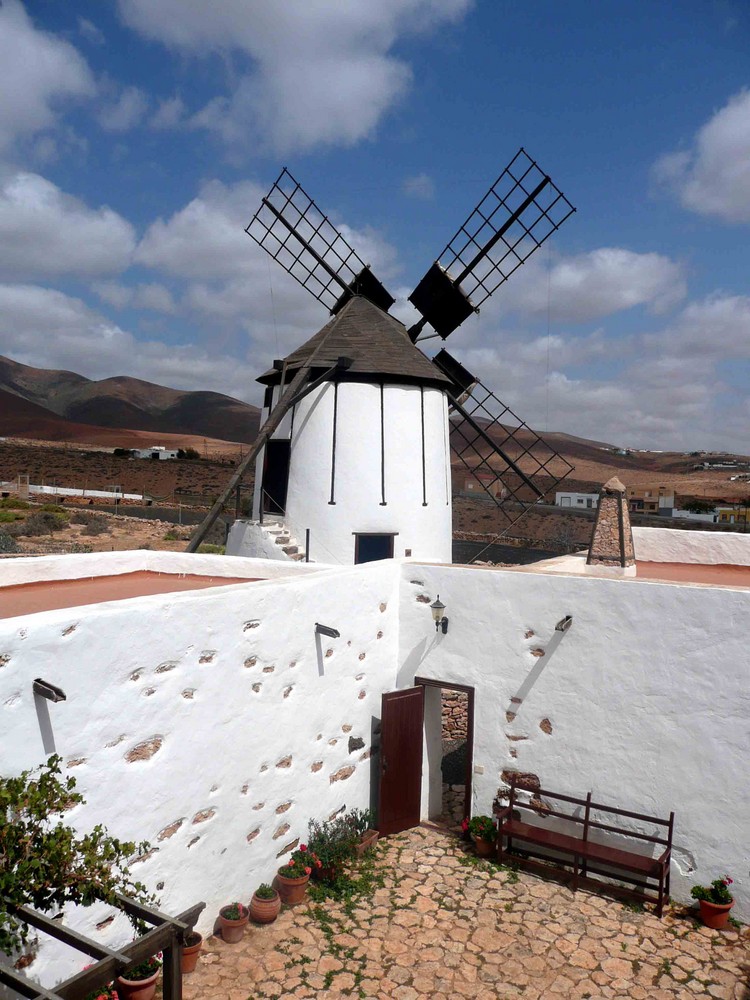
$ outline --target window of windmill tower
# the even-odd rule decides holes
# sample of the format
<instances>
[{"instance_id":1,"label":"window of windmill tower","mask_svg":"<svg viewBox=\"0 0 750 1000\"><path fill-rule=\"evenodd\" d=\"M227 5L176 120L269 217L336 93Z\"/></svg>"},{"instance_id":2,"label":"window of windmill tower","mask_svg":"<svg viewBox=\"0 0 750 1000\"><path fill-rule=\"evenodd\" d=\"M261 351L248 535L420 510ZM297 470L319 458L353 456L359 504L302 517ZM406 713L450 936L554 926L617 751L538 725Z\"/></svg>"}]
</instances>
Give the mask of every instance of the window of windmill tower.
<instances>
[{"instance_id":1,"label":"window of windmill tower","mask_svg":"<svg viewBox=\"0 0 750 1000\"><path fill-rule=\"evenodd\" d=\"M394 551L394 534L355 533L355 564L378 560L392 558Z\"/></svg>"}]
</instances>

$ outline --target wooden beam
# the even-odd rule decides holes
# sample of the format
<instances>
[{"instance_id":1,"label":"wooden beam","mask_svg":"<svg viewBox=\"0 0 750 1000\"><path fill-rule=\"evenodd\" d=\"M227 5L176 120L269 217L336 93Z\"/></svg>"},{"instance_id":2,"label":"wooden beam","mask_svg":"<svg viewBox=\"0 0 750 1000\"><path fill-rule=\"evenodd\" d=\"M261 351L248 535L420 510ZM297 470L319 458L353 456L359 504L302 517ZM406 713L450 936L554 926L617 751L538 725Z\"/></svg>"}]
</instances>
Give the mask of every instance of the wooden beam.
<instances>
[{"instance_id":1,"label":"wooden beam","mask_svg":"<svg viewBox=\"0 0 750 1000\"><path fill-rule=\"evenodd\" d=\"M10 966L0 960L0 983L9 986L18 994L31 1000L61 1000L59 994L50 992L22 975Z\"/></svg>"},{"instance_id":2,"label":"wooden beam","mask_svg":"<svg viewBox=\"0 0 750 1000\"><path fill-rule=\"evenodd\" d=\"M127 961L128 957L123 953L112 950L92 940L57 921L49 918L26 906L8 908L12 912L29 925L41 930L60 941L90 956L98 959L107 957L114 958L120 961Z\"/></svg>"}]
</instances>

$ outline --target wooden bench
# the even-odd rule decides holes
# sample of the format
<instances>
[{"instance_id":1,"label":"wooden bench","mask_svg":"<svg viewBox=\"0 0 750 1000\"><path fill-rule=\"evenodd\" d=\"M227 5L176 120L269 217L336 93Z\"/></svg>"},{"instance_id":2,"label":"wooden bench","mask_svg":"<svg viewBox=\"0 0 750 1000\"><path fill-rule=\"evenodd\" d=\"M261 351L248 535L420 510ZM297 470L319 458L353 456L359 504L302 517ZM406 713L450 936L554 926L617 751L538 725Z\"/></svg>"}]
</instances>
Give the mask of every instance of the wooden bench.
<instances>
[{"instance_id":1,"label":"wooden bench","mask_svg":"<svg viewBox=\"0 0 750 1000\"><path fill-rule=\"evenodd\" d=\"M584 799L518 784L515 778L511 781L508 805L496 811L498 822L498 855L501 862L520 861L537 870L549 869L550 862L572 868L574 889L582 882L602 884L595 876L615 879L633 886L607 885L613 892L656 904L656 913L660 918L669 892L674 813L663 819L593 802L590 791ZM599 834L590 837L592 830L645 842L654 846L657 857L638 853L629 847L602 843ZM666 829L650 835L615 825L611 817L623 817ZM568 833L544 826L547 817L559 817L578 828ZM523 845L521 858L513 853L515 841ZM567 811L550 805L546 800L567 804ZM518 790L529 793L531 801L517 798ZM532 814L527 819L521 817L522 811Z\"/></svg>"}]
</instances>

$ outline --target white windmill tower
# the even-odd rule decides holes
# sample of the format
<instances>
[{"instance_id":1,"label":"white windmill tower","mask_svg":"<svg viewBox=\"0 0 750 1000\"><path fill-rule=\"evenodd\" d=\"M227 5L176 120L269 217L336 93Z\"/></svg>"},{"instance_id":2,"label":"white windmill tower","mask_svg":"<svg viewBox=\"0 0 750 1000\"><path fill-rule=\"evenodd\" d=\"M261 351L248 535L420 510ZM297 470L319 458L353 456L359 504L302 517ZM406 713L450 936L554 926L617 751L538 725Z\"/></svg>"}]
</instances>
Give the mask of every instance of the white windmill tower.
<instances>
[{"instance_id":1,"label":"white windmill tower","mask_svg":"<svg viewBox=\"0 0 750 1000\"><path fill-rule=\"evenodd\" d=\"M425 560L450 561L452 540L451 447L472 473L482 470L481 485L513 521L561 480L572 468L443 349L431 360L415 344L431 337L447 337L575 211L570 203L522 149L495 182L408 298L423 317L411 330L387 313L395 300L285 168L246 231L304 287L329 309L333 318L307 342L258 378L266 387L263 420L257 440L188 547L194 551L251 464L256 462L252 520L233 525L227 551L233 554L304 558L342 564L406 555ZM505 489L500 500L492 481L502 478Z\"/></svg>"}]
</instances>

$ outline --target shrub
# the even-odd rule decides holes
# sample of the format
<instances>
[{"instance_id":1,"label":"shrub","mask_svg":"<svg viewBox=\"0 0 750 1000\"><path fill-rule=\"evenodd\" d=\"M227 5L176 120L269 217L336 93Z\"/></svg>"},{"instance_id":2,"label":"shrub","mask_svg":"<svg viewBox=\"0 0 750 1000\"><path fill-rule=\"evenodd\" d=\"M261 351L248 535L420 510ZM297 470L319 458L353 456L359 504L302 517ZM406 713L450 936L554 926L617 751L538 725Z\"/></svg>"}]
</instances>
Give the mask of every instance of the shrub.
<instances>
[{"instance_id":1,"label":"shrub","mask_svg":"<svg viewBox=\"0 0 750 1000\"><path fill-rule=\"evenodd\" d=\"M70 515L68 511L62 505L51 503L46 503L41 506L41 511L47 512L60 515L66 520L68 520Z\"/></svg>"},{"instance_id":2,"label":"shrub","mask_svg":"<svg viewBox=\"0 0 750 1000\"><path fill-rule=\"evenodd\" d=\"M28 502L11 497L8 497L0 499L0 509L11 510L28 510L30 506Z\"/></svg>"},{"instance_id":3,"label":"shrub","mask_svg":"<svg viewBox=\"0 0 750 1000\"><path fill-rule=\"evenodd\" d=\"M324 868L337 868L345 861L354 856L358 835L345 815L334 820L329 820L322 823L311 819L308 828L308 848L321 862Z\"/></svg>"},{"instance_id":4,"label":"shrub","mask_svg":"<svg viewBox=\"0 0 750 1000\"><path fill-rule=\"evenodd\" d=\"M179 540L180 537L175 530L171 529L163 535L163 540L168 541L174 541Z\"/></svg>"},{"instance_id":5,"label":"shrub","mask_svg":"<svg viewBox=\"0 0 750 1000\"><path fill-rule=\"evenodd\" d=\"M23 524L15 526L15 534L31 536L36 536L44 534L52 535L56 531L61 531L66 525L68 519L56 513L44 510L40 510L33 513L27 517Z\"/></svg>"},{"instance_id":6,"label":"shrub","mask_svg":"<svg viewBox=\"0 0 750 1000\"><path fill-rule=\"evenodd\" d=\"M0 510L0 523L12 523L18 520L22 520L25 516L23 514L9 510Z\"/></svg>"},{"instance_id":7,"label":"shrub","mask_svg":"<svg viewBox=\"0 0 750 1000\"><path fill-rule=\"evenodd\" d=\"M197 550L199 554L219 554L224 555L226 550L225 546L209 543L201 543Z\"/></svg>"},{"instance_id":8,"label":"shrub","mask_svg":"<svg viewBox=\"0 0 750 1000\"><path fill-rule=\"evenodd\" d=\"M13 537L4 531L0 531L0 553L14 553L19 551L19 546Z\"/></svg>"},{"instance_id":9,"label":"shrub","mask_svg":"<svg viewBox=\"0 0 750 1000\"><path fill-rule=\"evenodd\" d=\"M81 535L90 536L97 536L109 532L109 526L106 520L102 517L96 516L91 516L81 532Z\"/></svg>"},{"instance_id":10,"label":"shrub","mask_svg":"<svg viewBox=\"0 0 750 1000\"><path fill-rule=\"evenodd\" d=\"M85 801L75 789L75 778L61 779L61 758L53 754L44 765L13 778L0 778L0 951L10 955L29 939L29 927L11 915L11 908L27 905L45 912L58 909L66 903L89 905L97 900L114 904L117 891L131 896L144 903L156 903L143 884L132 879L128 869L128 859L136 853L145 853L150 845L121 841L110 836L102 825L96 825L90 832L82 834L62 821L65 811Z\"/></svg>"}]
</instances>

